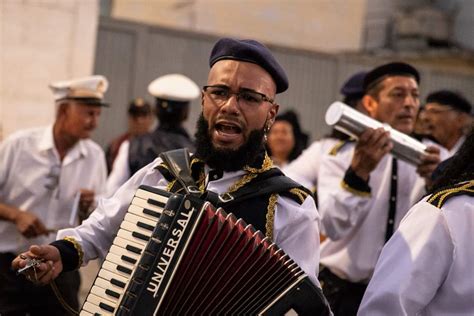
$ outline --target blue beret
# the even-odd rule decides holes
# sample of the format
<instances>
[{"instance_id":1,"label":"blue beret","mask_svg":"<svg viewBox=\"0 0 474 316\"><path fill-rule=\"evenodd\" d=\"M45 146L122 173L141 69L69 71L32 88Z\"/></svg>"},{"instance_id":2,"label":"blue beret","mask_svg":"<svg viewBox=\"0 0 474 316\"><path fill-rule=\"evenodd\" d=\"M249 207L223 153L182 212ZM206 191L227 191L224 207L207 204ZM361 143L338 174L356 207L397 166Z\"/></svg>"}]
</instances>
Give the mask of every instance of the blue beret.
<instances>
[{"instance_id":1,"label":"blue beret","mask_svg":"<svg viewBox=\"0 0 474 316\"><path fill-rule=\"evenodd\" d=\"M442 90L431 93L427 96L426 103L437 103L441 105L451 106L451 107L456 109L462 112L469 113L471 112L472 106L470 102L462 95L453 91L447 90Z\"/></svg>"},{"instance_id":2,"label":"blue beret","mask_svg":"<svg viewBox=\"0 0 474 316\"><path fill-rule=\"evenodd\" d=\"M276 93L281 93L288 89L288 79L286 73L276 60L267 47L260 43L254 40L237 40L229 38L222 38L216 42L209 59L209 64L211 68L217 61L229 59L253 63L258 65L267 71L273 79L276 85Z\"/></svg>"},{"instance_id":3,"label":"blue beret","mask_svg":"<svg viewBox=\"0 0 474 316\"><path fill-rule=\"evenodd\" d=\"M364 91L367 92L368 90L387 77L392 76L412 76L418 84L420 80L419 72L412 66L406 63L400 62L394 62L386 64L377 67L372 70L365 76L364 83Z\"/></svg>"},{"instance_id":4,"label":"blue beret","mask_svg":"<svg viewBox=\"0 0 474 316\"><path fill-rule=\"evenodd\" d=\"M340 93L346 97L362 97L364 93L364 86L363 86L365 75L366 77L367 72L363 71L356 73L349 78L343 85L340 90Z\"/></svg>"}]
</instances>

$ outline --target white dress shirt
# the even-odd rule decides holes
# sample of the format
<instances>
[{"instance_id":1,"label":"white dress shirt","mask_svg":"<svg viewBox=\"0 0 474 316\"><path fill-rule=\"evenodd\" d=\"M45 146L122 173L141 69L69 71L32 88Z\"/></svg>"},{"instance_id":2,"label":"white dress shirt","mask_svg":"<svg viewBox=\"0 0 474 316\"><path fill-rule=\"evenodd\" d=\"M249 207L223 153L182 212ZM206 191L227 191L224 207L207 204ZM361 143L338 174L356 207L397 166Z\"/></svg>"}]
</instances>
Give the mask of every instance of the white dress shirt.
<instances>
[{"instance_id":1,"label":"white dress shirt","mask_svg":"<svg viewBox=\"0 0 474 316\"><path fill-rule=\"evenodd\" d=\"M385 242L386 227L388 218L391 180L392 174L392 155L386 155L379 163L375 170L370 174L369 183L371 190L370 196L365 196L354 191L343 188L342 183L345 173L350 165L354 150L355 144L351 143L345 146L335 155L326 155L322 162L318 187L319 208L321 215L322 233L328 237L321 245L321 263L338 276L352 282L368 282L371 276L381 250ZM412 188L419 177L414 166L398 160L397 198L394 222L396 228L407 211L423 194L421 187L418 192Z\"/></svg>"},{"instance_id":2,"label":"white dress shirt","mask_svg":"<svg viewBox=\"0 0 474 316\"><path fill-rule=\"evenodd\" d=\"M5 204L14 206L22 210L34 213L48 229L57 229L70 227L70 219L76 194L82 189L94 190L96 196L102 194L105 188L106 174L105 156L101 148L91 140L81 140L73 148L69 150L61 163L59 155L54 144L52 126L17 132L6 139L0 146L0 201ZM55 240L55 233L30 239L25 238L17 229L14 223L0 219L0 252L10 252L17 253L27 250L30 245L48 243Z\"/></svg>"},{"instance_id":3,"label":"white dress shirt","mask_svg":"<svg viewBox=\"0 0 474 316\"><path fill-rule=\"evenodd\" d=\"M473 244L474 228L474 196L462 195L450 199L439 209L424 200L415 205L401 223L399 228L383 249L376 267L374 274L363 299L358 315L438 315L442 316L457 315L474 315L474 248Z\"/></svg>"},{"instance_id":4,"label":"white dress shirt","mask_svg":"<svg viewBox=\"0 0 474 316\"><path fill-rule=\"evenodd\" d=\"M330 151L340 140L333 138L324 138L314 142L306 149L305 149L301 155L290 163L282 168L282 170L286 175L307 188L310 189L316 188L322 157Z\"/></svg>"},{"instance_id":5,"label":"white dress shirt","mask_svg":"<svg viewBox=\"0 0 474 316\"><path fill-rule=\"evenodd\" d=\"M122 185L130 178L129 155L130 140L125 140L120 146L115 160L113 164L112 169L107 179L106 186L106 197L112 196L118 189Z\"/></svg>"},{"instance_id":6,"label":"white dress shirt","mask_svg":"<svg viewBox=\"0 0 474 316\"><path fill-rule=\"evenodd\" d=\"M84 263L98 257L104 258L123 219L134 194L138 187L143 184L165 189L168 183L156 168L161 162L161 158L157 159L136 173L110 198L101 200L97 208L82 225L74 229L66 229L59 232L58 237L72 236L82 245L84 252ZM274 220L274 241L281 248L303 269L314 283L318 285L317 274L319 259L319 216L313 198L308 198L300 205L289 198L278 197L276 205ZM207 188L219 194L225 193L231 186L244 175L246 171L238 171L234 172L226 172L222 178L207 183Z\"/></svg>"}]
</instances>

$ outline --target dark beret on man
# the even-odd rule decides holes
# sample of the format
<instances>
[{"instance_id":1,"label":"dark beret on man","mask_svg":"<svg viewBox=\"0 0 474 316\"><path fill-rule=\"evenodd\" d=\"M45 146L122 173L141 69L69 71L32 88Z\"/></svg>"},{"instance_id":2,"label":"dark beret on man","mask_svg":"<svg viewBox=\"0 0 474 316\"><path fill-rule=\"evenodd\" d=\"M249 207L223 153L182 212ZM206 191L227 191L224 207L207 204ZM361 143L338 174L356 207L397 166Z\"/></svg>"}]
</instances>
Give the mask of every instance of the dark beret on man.
<instances>
[{"instance_id":1,"label":"dark beret on man","mask_svg":"<svg viewBox=\"0 0 474 316\"><path fill-rule=\"evenodd\" d=\"M413 77L418 84L420 81L420 76L418 71L412 66L406 63L402 62L393 62L376 67L372 70L365 76L363 88L366 93L369 90L384 79L388 77L395 76L402 76Z\"/></svg>"},{"instance_id":2,"label":"dark beret on man","mask_svg":"<svg viewBox=\"0 0 474 316\"><path fill-rule=\"evenodd\" d=\"M217 62L221 60L235 60L253 63L258 65L268 72L273 79L276 85L276 93L280 93L286 91L289 85L287 76L284 70L277 61L268 48L259 42L254 40L240 40L228 38L222 38L216 42L209 59L210 68Z\"/></svg>"},{"instance_id":3,"label":"dark beret on man","mask_svg":"<svg viewBox=\"0 0 474 316\"><path fill-rule=\"evenodd\" d=\"M470 113L472 109L471 103L461 94L453 91L447 90L439 90L429 94L426 99L426 103L437 103L441 105L449 106L461 112Z\"/></svg>"},{"instance_id":4,"label":"dark beret on man","mask_svg":"<svg viewBox=\"0 0 474 316\"><path fill-rule=\"evenodd\" d=\"M366 71L361 71L354 74L346 80L339 92L346 97L362 97L364 93L364 90L363 85L365 77L367 73Z\"/></svg>"}]
</instances>

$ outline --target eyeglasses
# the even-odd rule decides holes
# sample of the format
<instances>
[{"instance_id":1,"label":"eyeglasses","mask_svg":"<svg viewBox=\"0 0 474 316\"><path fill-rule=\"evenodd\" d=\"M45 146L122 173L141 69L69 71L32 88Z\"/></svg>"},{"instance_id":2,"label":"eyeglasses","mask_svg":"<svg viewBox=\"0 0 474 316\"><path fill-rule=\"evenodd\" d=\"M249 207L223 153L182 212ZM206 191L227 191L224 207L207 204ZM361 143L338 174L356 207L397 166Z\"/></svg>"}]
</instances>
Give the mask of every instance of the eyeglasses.
<instances>
[{"instance_id":1,"label":"eyeglasses","mask_svg":"<svg viewBox=\"0 0 474 316\"><path fill-rule=\"evenodd\" d=\"M237 101L240 104L246 105L250 107L255 107L261 105L262 102L268 102L274 105L274 100L261 93L252 90L248 90L244 89L238 92L231 92L229 88L225 86L218 86L208 85L203 87L203 91L218 105L222 105L229 100L232 95L236 96Z\"/></svg>"}]
</instances>

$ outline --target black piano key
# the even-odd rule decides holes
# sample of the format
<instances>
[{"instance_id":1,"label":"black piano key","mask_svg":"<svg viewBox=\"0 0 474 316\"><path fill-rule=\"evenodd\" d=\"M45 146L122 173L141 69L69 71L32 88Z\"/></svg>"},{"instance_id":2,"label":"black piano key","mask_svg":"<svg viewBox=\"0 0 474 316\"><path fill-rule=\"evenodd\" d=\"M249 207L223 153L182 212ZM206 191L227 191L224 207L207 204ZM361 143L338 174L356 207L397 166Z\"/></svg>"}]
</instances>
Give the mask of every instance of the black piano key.
<instances>
[{"instance_id":1,"label":"black piano key","mask_svg":"<svg viewBox=\"0 0 474 316\"><path fill-rule=\"evenodd\" d=\"M162 202L149 198L148 200L147 198L147 203L163 208L164 208L166 204Z\"/></svg>"},{"instance_id":2,"label":"black piano key","mask_svg":"<svg viewBox=\"0 0 474 316\"><path fill-rule=\"evenodd\" d=\"M114 312L114 308L106 304L101 302L100 304L99 302L99 307L112 313Z\"/></svg>"},{"instance_id":3,"label":"black piano key","mask_svg":"<svg viewBox=\"0 0 474 316\"><path fill-rule=\"evenodd\" d=\"M128 250L132 252L140 255L141 254L141 250L138 248L131 245L127 245L126 248Z\"/></svg>"},{"instance_id":4,"label":"black piano key","mask_svg":"<svg viewBox=\"0 0 474 316\"><path fill-rule=\"evenodd\" d=\"M126 284L125 283L113 278L110 281L110 283L121 288L125 288Z\"/></svg>"},{"instance_id":5,"label":"black piano key","mask_svg":"<svg viewBox=\"0 0 474 316\"><path fill-rule=\"evenodd\" d=\"M157 212L146 208L144 208L143 211L143 213L157 218L159 219L160 217L160 213Z\"/></svg>"},{"instance_id":6,"label":"black piano key","mask_svg":"<svg viewBox=\"0 0 474 316\"><path fill-rule=\"evenodd\" d=\"M117 265L117 270L124 273L129 274L129 275L132 274L132 270L123 266L119 265Z\"/></svg>"},{"instance_id":7,"label":"black piano key","mask_svg":"<svg viewBox=\"0 0 474 316\"><path fill-rule=\"evenodd\" d=\"M153 232L154 230L154 226L141 222L137 222L137 226L150 231Z\"/></svg>"},{"instance_id":8,"label":"black piano key","mask_svg":"<svg viewBox=\"0 0 474 316\"><path fill-rule=\"evenodd\" d=\"M134 264L138 261L136 259L123 255L122 254L121 258L123 261L128 262L132 264Z\"/></svg>"},{"instance_id":9,"label":"black piano key","mask_svg":"<svg viewBox=\"0 0 474 316\"><path fill-rule=\"evenodd\" d=\"M120 296L119 294L109 289L106 289L105 292L106 294L111 296L115 298L119 298Z\"/></svg>"},{"instance_id":10,"label":"black piano key","mask_svg":"<svg viewBox=\"0 0 474 316\"><path fill-rule=\"evenodd\" d=\"M132 232L132 236L142 240L147 241L149 240L149 237L138 232Z\"/></svg>"}]
</instances>

